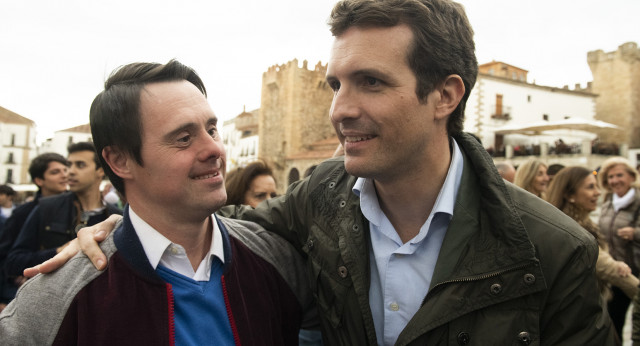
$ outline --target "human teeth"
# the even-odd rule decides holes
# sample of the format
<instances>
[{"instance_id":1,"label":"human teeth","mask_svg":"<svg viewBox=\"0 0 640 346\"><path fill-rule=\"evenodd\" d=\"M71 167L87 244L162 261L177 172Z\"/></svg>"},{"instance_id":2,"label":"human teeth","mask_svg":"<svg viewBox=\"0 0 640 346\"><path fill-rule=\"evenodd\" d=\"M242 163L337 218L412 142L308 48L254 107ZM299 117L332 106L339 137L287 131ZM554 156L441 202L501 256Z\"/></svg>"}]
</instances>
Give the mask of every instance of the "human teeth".
<instances>
[{"instance_id":1,"label":"human teeth","mask_svg":"<svg viewBox=\"0 0 640 346\"><path fill-rule=\"evenodd\" d=\"M357 137L353 136L348 136L344 139L348 142L357 142L362 141L373 138L373 136L361 136Z\"/></svg>"},{"instance_id":2,"label":"human teeth","mask_svg":"<svg viewBox=\"0 0 640 346\"><path fill-rule=\"evenodd\" d=\"M207 179L218 175L218 173L213 173L215 174L209 174L201 176L195 177L194 179L198 180Z\"/></svg>"}]
</instances>

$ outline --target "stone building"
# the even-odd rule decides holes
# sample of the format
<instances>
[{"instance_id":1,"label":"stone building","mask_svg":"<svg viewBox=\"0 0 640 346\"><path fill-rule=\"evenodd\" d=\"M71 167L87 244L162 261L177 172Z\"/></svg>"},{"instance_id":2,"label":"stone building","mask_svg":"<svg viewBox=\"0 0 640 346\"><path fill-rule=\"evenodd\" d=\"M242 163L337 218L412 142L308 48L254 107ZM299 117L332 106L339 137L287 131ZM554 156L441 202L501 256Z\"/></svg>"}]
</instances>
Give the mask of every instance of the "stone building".
<instances>
[{"instance_id":1,"label":"stone building","mask_svg":"<svg viewBox=\"0 0 640 346\"><path fill-rule=\"evenodd\" d=\"M635 42L628 42L619 46L616 51L606 53L602 50L588 52L587 61L593 74L592 91L598 95L596 106L596 119L618 125L623 131L610 131L604 130L599 133L600 137L603 141L625 144L630 148L640 148L640 50Z\"/></svg>"},{"instance_id":2,"label":"stone building","mask_svg":"<svg viewBox=\"0 0 640 346\"><path fill-rule=\"evenodd\" d=\"M275 173L279 191L283 192L289 184L301 178L320 162L330 157L337 147L338 141L329 118L333 92L325 80L326 66L319 63L312 69L308 69L307 60L303 61L302 68L298 64L298 60L294 59L285 64L271 66L263 75L261 102L259 118L259 157L272 165Z\"/></svg>"},{"instance_id":3,"label":"stone building","mask_svg":"<svg viewBox=\"0 0 640 346\"><path fill-rule=\"evenodd\" d=\"M28 184L31 180L28 172L28 168L31 160L36 154L36 125L34 121L0 106L0 184Z\"/></svg>"}]
</instances>

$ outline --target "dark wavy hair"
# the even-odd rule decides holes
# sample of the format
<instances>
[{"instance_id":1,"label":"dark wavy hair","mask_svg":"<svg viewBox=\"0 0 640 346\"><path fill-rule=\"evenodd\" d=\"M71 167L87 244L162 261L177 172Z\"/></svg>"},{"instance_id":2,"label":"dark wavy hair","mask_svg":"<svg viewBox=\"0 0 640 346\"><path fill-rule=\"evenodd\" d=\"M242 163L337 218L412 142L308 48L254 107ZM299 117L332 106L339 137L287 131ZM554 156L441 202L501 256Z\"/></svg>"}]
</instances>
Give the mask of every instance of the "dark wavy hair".
<instances>
[{"instance_id":1,"label":"dark wavy hair","mask_svg":"<svg viewBox=\"0 0 640 346\"><path fill-rule=\"evenodd\" d=\"M450 75L454 74L460 76L465 86L465 92L459 105L450 116L447 122L447 132L452 135L462 132L466 102L476 81L478 68L472 29L462 5L448 0L342 0L335 5L328 21L332 34L337 37L352 27L391 27L401 24L407 25L413 32L413 40L406 58L409 66L417 78L416 95L420 100L425 101L427 96Z\"/></svg>"}]
</instances>

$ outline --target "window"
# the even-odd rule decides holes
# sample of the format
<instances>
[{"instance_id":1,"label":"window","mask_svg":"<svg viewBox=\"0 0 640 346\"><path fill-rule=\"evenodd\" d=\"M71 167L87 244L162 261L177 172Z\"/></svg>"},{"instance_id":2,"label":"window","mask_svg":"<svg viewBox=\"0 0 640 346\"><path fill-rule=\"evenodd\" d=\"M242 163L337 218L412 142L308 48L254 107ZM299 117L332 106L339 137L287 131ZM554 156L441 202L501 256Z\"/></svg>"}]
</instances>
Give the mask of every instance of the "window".
<instances>
[{"instance_id":1,"label":"window","mask_svg":"<svg viewBox=\"0 0 640 346\"><path fill-rule=\"evenodd\" d=\"M503 114L503 102L502 104L503 99L503 95L501 94L496 94L496 105L495 116L502 116Z\"/></svg>"},{"instance_id":2,"label":"window","mask_svg":"<svg viewBox=\"0 0 640 346\"><path fill-rule=\"evenodd\" d=\"M549 116L547 114L543 114L543 120L548 121L549 120Z\"/></svg>"},{"instance_id":3,"label":"window","mask_svg":"<svg viewBox=\"0 0 640 346\"><path fill-rule=\"evenodd\" d=\"M7 183L13 183L13 179L12 174L13 176L13 170L11 169L7 169L6 182Z\"/></svg>"},{"instance_id":4,"label":"window","mask_svg":"<svg viewBox=\"0 0 640 346\"><path fill-rule=\"evenodd\" d=\"M73 138L74 137L70 136L68 138L68 144L72 144L73 142Z\"/></svg>"},{"instance_id":5,"label":"window","mask_svg":"<svg viewBox=\"0 0 640 346\"><path fill-rule=\"evenodd\" d=\"M15 134L12 134L11 137L11 144L9 145L14 146L15 146Z\"/></svg>"},{"instance_id":6,"label":"window","mask_svg":"<svg viewBox=\"0 0 640 346\"><path fill-rule=\"evenodd\" d=\"M14 162L14 158L13 153L9 153L8 158L6 163L11 164L15 163Z\"/></svg>"},{"instance_id":7,"label":"window","mask_svg":"<svg viewBox=\"0 0 640 346\"><path fill-rule=\"evenodd\" d=\"M527 102L531 102L531 95L527 95Z\"/></svg>"}]
</instances>

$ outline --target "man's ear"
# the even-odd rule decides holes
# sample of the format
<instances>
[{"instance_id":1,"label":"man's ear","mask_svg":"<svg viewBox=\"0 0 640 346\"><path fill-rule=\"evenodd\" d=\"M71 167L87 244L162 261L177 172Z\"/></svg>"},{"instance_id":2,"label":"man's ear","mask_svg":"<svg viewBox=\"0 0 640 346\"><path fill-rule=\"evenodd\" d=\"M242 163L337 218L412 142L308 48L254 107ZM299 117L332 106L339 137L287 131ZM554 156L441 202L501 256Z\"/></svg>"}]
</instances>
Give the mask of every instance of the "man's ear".
<instances>
[{"instance_id":1,"label":"man's ear","mask_svg":"<svg viewBox=\"0 0 640 346\"><path fill-rule=\"evenodd\" d=\"M436 107L436 118L444 119L450 115L459 105L465 92L465 88L464 83L459 75L452 74L446 77L446 79L440 85L441 96Z\"/></svg>"},{"instance_id":2,"label":"man's ear","mask_svg":"<svg viewBox=\"0 0 640 346\"><path fill-rule=\"evenodd\" d=\"M123 179L132 178L130 167L130 160L129 156L117 148L112 146L108 146L102 149L102 156L109 166L114 173Z\"/></svg>"},{"instance_id":3,"label":"man's ear","mask_svg":"<svg viewBox=\"0 0 640 346\"><path fill-rule=\"evenodd\" d=\"M40 188L42 188L42 187L44 183L44 179L37 177L34 179L34 183Z\"/></svg>"}]
</instances>

